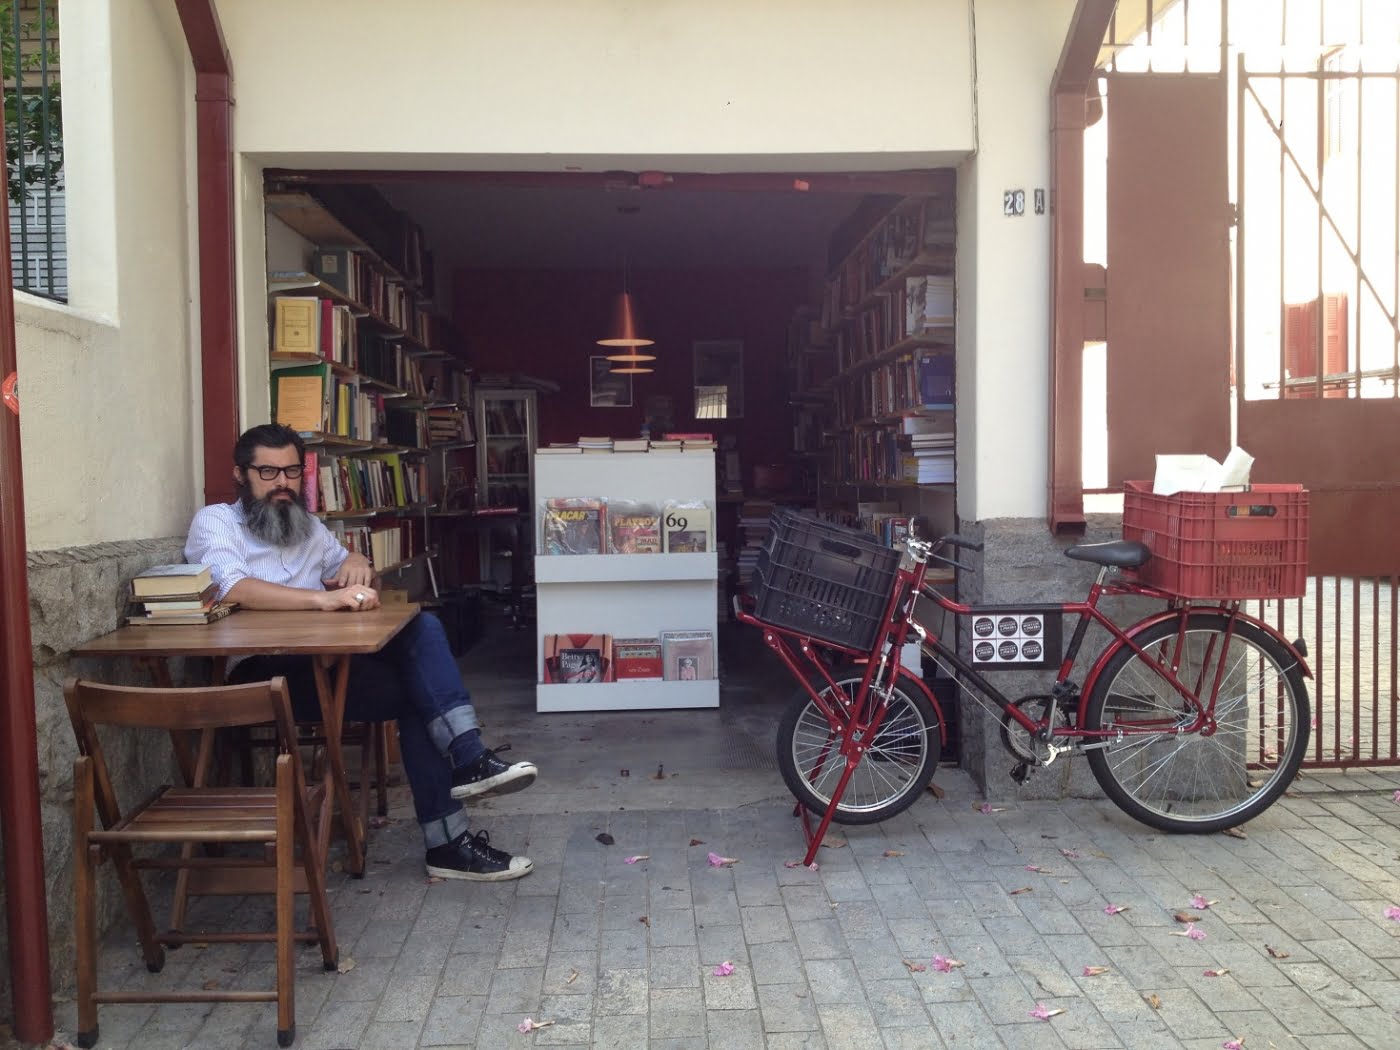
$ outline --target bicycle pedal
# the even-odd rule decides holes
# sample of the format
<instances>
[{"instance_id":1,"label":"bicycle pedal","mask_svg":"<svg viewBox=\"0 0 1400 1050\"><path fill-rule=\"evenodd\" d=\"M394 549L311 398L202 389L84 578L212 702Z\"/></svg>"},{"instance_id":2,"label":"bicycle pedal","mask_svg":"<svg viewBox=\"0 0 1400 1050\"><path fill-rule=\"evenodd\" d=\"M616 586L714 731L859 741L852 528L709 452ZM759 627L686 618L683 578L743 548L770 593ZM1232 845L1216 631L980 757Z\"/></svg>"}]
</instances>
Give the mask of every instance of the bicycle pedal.
<instances>
[{"instance_id":1,"label":"bicycle pedal","mask_svg":"<svg viewBox=\"0 0 1400 1050\"><path fill-rule=\"evenodd\" d=\"M1030 773L1030 767L1028 763L1022 762L1014 766L1010 771L1010 775L1014 782L1019 785L1023 784L1028 780Z\"/></svg>"}]
</instances>

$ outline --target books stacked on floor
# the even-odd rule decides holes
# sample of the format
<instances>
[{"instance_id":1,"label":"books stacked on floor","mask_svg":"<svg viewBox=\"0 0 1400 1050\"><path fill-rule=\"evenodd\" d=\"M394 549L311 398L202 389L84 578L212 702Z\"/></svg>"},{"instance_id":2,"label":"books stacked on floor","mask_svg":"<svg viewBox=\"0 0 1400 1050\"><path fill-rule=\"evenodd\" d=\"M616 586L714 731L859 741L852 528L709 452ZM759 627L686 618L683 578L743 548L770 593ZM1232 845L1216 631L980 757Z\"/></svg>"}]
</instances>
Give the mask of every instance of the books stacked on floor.
<instances>
[{"instance_id":1,"label":"books stacked on floor","mask_svg":"<svg viewBox=\"0 0 1400 1050\"><path fill-rule=\"evenodd\" d=\"M224 617L236 607L236 603L221 603L216 600L217 586L213 583L210 566L195 564L155 565L132 579L126 621L129 625L172 625L209 623Z\"/></svg>"},{"instance_id":2,"label":"books stacked on floor","mask_svg":"<svg viewBox=\"0 0 1400 1050\"><path fill-rule=\"evenodd\" d=\"M766 500L748 500L741 505L739 523L743 538L743 546L737 557L739 585L747 590L760 551L768 532L770 516L775 504Z\"/></svg>"}]
</instances>

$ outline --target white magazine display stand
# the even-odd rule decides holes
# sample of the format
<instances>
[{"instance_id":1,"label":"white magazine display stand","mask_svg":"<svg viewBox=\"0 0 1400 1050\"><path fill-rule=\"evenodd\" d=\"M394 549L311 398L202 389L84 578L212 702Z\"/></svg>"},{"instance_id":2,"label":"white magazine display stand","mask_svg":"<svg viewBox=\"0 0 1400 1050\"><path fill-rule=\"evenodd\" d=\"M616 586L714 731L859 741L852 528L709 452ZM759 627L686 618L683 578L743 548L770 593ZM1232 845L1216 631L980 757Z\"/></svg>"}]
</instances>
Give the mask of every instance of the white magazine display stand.
<instances>
[{"instance_id":1,"label":"white magazine display stand","mask_svg":"<svg viewBox=\"0 0 1400 1050\"><path fill-rule=\"evenodd\" d=\"M540 504L551 498L584 497L639 500L655 504L663 514L666 501L704 501L710 509L712 530L716 508L714 452L707 451L535 455L535 506L537 626L537 702L538 712L719 707L719 679L699 681L635 681L559 684L545 682L545 637L558 634L607 634L615 638L658 637L662 631L681 630L709 631L717 649L717 556L712 538L708 553L546 555L541 540Z\"/></svg>"}]
</instances>

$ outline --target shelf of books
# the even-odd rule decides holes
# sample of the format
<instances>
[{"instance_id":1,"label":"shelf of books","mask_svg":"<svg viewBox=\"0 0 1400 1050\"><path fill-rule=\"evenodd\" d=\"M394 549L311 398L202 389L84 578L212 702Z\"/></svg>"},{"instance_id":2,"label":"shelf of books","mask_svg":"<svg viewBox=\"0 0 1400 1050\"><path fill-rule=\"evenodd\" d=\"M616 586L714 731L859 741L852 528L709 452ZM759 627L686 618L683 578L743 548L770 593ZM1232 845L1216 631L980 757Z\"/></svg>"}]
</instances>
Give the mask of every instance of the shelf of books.
<instances>
[{"instance_id":1,"label":"shelf of books","mask_svg":"<svg viewBox=\"0 0 1400 1050\"><path fill-rule=\"evenodd\" d=\"M954 439L956 299L953 271L955 248L952 200L939 197L914 197L900 202L862 238L827 280L819 320L802 314L795 320L788 350L795 381L793 398L795 451L815 460L822 505L849 504L851 492L884 491L896 501L902 491L952 486L956 480Z\"/></svg>"},{"instance_id":2,"label":"shelf of books","mask_svg":"<svg viewBox=\"0 0 1400 1050\"><path fill-rule=\"evenodd\" d=\"M398 574L423 562L429 550L426 515L439 505L446 468L438 453L469 446L474 439L470 417L471 391L458 340L447 323L428 310L431 264L417 233L409 229L398 252L382 247L394 216L369 199L358 201L363 210L333 212L314 192L268 188L268 256L269 390L272 419L298 430L307 444L304 500L348 548L368 555L381 572ZM379 236L360 236L353 227L362 222Z\"/></svg>"},{"instance_id":3,"label":"shelf of books","mask_svg":"<svg viewBox=\"0 0 1400 1050\"><path fill-rule=\"evenodd\" d=\"M716 622L718 563L714 538L715 464L712 450L653 451L645 455L536 455L534 464L538 553L534 561L537 599L538 655L537 708L540 712L718 707L719 699Z\"/></svg>"}]
</instances>

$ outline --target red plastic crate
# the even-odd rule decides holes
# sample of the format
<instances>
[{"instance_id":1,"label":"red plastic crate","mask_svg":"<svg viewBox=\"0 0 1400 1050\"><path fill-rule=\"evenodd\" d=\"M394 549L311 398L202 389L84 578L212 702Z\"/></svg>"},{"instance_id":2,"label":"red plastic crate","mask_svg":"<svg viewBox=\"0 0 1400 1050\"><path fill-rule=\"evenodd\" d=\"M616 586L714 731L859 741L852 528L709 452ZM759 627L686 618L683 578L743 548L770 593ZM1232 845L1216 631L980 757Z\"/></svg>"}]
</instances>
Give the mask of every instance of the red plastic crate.
<instances>
[{"instance_id":1,"label":"red plastic crate","mask_svg":"<svg viewBox=\"0 0 1400 1050\"><path fill-rule=\"evenodd\" d=\"M1305 593L1308 563L1308 492L1299 485L1259 484L1244 492L1153 494L1151 482L1126 481L1122 532L1125 539L1140 541L1152 550L1153 558L1133 575L1141 582L1182 597L1228 599L1298 597Z\"/></svg>"}]
</instances>

